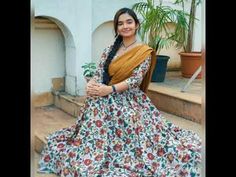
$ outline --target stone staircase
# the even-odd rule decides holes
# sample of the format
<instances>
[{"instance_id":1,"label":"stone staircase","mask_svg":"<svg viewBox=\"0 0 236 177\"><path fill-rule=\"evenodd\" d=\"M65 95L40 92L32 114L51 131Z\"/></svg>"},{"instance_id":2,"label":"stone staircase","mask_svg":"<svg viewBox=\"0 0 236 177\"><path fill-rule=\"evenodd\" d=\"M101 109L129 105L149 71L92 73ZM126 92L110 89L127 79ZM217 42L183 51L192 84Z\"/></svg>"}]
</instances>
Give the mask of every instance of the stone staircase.
<instances>
[{"instance_id":1,"label":"stone staircase","mask_svg":"<svg viewBox=\"0 0 236 177\"><path fill-rule=\"evenodd\" d=\"M188 81L180 77L178 72L173 73L167 73L167 77L164 83L151 83L149 87L148 95L156 106L161 112L165 118L182 128L194 131L201 137L204 138L203 131L203 127L200 123L202 122L201 95L201 82L198 80L194 82L192 87L188 91L184 93L180 92L181 87ZM39 154L46 142L45 138L48 134L60 129L73 125L75 123L78 112L83 105L85 97L74 97L63 92L53 93L54 97L54 105L44 107L32 108L32 128L34 136L33 142L33 146L35 151L34 156L34 169L37 169L37 163L39 159ZM55 177L55 175L50 174L40 174L35 172L35 177ZM173 82L178 82L174 85Z\"/></svg>"},{"instance_id":2,"label":"stone staircase","mask_svg":"<svg viewBox=\"0 0 236 177\"><path fill-rule=\"evenodd\" d=\"M181 77L181 73L178 71L167 72L166 78L164 82L160 83L153 83L155 82L150 83L148 92L148 96L150 97L152 101L158 109L164 111L181 117L198 123L201 123L203 118L203 113L204 111L202 107L202 98L203 94L202 87L202 80L200 79L196 79L190 86L187 90L186 92L181 92L181 90L185 85L188 81L188 78L185 78Z\"/></svg>"},{"instance_id":3,"label":"stone staircase","mask_svg":"<svg viewBox=\"0 0 236 177\"><path fill-rule=\"evenodd\" d=\"M32 169L34 174L35 174L34 177L56 177L56 175L52 174L45 174L37 173L36 170L37 168L40 155L39 155L43 148L46 143L46 139L45 139L48 134L55 132L55 131L63 128L68 127L74 124L76 120L76 118L59 108L54 105L50 106L42 107L38 108L34 108L32 111L32 128L34 136L33 142L32 146L33 146L35 151L32 159L34 160ZM189 120L184 119L180 117L161 111L162 115L168 120L182 128L194 131L195 132L201 137L203 138L203 130L202 132L203 127L199 124Z\"/></svg>"},{"instance_id":4,"label":"stone staircase","mask_svg":"<svg viewBox=\"0 0 236 177\"><path fill-rule=\"evenodd\" d=\"M59 92L61 93L54 93L54 105L64 111L70 115L74 117L77 117L78 113L80 109L84 104L84 100L87 98L85 96L77 97L72 96L64 92Z\"/></svg>"},{"instance_id":5,"label":"stone staircase","mask_svg":"<svg viewBox=\"0 0 236 177\"><path fill-rule=\"evenodd\" d=\"M76 118L72 116L53 105L54 106L49 106L38 108L34 108L33 113L32 124L34 124L32 128L34 131L34 150L39 153L43 150L42 149L46 142L46 136L51 133L55 132L55 131L63 128L68 127L74 124L76 120ZM191 130L199 134L199 136L203 136L202 133L202 128L201 124L196 123L192 121L184 119L180 117L161 111L162 115L168 120L182 128L186 129Z\"/></svg>"},{"instance_id":6,"label":"stone staircase","mask_svg":"<svg viewBox=\"0 0 236 177\"><path fill-rule=\"evenodd\" d=\"M202 122L203 113L202 104L202 89L201 91L202 82L200 79L196 79L185 93L180 91L184 86L189 79L181 77L181 73L177 71L172 72L168 72L166 77L165 82L159 83L151 82L149 86L148 93L147 93L156 107L160 110L198 123ZM54 104L59 108L66 112L75 117L78 115L79 110L83 104L85 97L74 97L62 92L58 93L54 93Z\"/></svg>"}]
</instances>

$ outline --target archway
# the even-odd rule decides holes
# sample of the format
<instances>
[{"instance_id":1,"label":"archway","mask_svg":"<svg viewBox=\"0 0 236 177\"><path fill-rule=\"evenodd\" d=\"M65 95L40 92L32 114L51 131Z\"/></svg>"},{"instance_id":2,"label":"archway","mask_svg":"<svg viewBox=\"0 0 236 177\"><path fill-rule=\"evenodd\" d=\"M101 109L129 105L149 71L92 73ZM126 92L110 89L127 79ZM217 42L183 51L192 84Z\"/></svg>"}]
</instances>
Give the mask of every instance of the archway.
<instances>
[{"instance_id":1,"label":"archway","mask_svg":"<svg viewBox=\"0 0 236 177\"><path fill-rule=\"evenodd\" d=\"M75 63L76 59L75 52L75 44L71 33L64 23L52 17L44 16L36 16L34 22L34 33L32 57L32 87L33 92L37 97L36 101L34 101L36 106L43 106L48 105L53 103L53 99L51 91L65 91L71 94L75 94L76 86L76 77Z\"/></svg>"}]
</instances>

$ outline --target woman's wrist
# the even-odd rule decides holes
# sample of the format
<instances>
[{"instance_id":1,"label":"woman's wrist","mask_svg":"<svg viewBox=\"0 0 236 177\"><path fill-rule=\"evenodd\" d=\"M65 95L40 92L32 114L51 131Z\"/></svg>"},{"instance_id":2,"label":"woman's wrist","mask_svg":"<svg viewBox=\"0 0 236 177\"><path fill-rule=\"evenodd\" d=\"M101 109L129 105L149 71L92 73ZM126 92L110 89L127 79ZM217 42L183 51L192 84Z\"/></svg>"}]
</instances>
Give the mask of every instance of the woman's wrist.
<instances>
[{"instance_id":1,"label":"woman's wrist","mask_svg":"<svg viewBox=\"0 0 236 177\"><path fill-rule=\"evenodd\" d=\"M117 92L116 87L113 85L107 87L109 87L109 93L112 93Z\"/></svg>"},{"instance_id":2,"label":"woman's wrist","mask_svg":"<svg viewBox=\"0 0 236 177\"><path fill-rule=\"evenodd\" d=\"M109 94L113 92L112 86L108 86L109 92Z\"/></svg>"},{"instance_id":3,"label":"woman's wrist","mask_svg":"<svg viewBox=\"0 0 236 177\"><path fill-rule=\"evenodd\" d=\"M113 84L111 87L112 87L112 92L117 92L116 88Z\"/></svg>"}]
</instances>

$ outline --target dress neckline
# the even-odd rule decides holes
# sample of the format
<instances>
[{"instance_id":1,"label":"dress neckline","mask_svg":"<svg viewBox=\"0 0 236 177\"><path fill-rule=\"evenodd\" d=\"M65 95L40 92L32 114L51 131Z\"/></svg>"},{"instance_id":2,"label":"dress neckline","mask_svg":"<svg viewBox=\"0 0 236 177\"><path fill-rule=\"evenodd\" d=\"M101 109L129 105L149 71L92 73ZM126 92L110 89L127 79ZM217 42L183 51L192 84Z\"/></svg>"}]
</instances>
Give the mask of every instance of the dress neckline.
<instances>
[{"instance_id":1,"label":"dress neckline","mask_svg":"<svg viewBox=\"0 0 236 177\"><path fill-rule=\"evenodd\" d=\"M138 44L132 48L127 50L125 51L127 52L125 52L120 55L116 54L113 58L112 61L113 61L122 56L129 52L131 50L139 46L144 45L144 43L140 43Z\"/></svg>"}]
</instances>

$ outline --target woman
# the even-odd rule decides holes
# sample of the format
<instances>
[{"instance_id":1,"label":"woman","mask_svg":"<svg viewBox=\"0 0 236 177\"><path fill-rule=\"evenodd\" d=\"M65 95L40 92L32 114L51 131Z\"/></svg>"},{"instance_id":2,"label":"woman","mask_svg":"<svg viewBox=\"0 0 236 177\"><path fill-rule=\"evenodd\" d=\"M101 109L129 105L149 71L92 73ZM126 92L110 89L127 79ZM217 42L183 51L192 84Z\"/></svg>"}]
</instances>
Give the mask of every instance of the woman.
<instances>
[{"instance_id":1,"label":"woman","mask_svg":"<svg viewBox=\"0 0 236 177\"><path fill-rule=\"evenodd\" d=\"M199 138L195 133L181 129L163 118L146 94L148 86L155 62L155 53L149 46L137 42L136 37L136 33L139 27L139 22L135 13L131 9L125 8L121 8L116 14L114 18L114 27L116 34L116 39L114 44L105 49L103 53L95 75L91 81L87 84L87 98L84 105L79 114L77 122L74 126L60 130L48 136L48 142L43 151L39 170L42 172L55 173L59 175L69 177L83 176L84 177L107 176L111 177L118 176L132 177L155 176L159 177L168 176L174 177L185 176L199 176L200 148L201 143Z\"/></svg>"}]
</instances>

